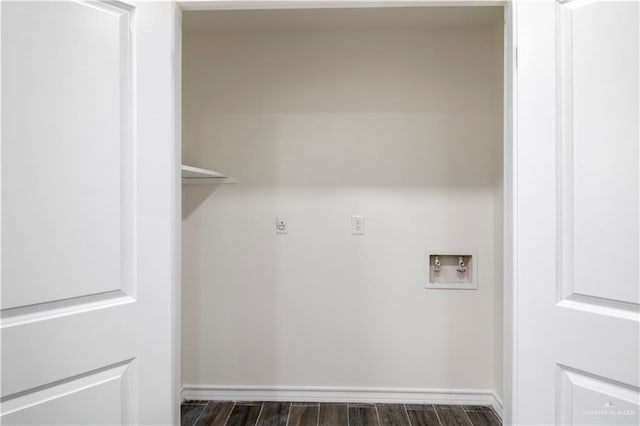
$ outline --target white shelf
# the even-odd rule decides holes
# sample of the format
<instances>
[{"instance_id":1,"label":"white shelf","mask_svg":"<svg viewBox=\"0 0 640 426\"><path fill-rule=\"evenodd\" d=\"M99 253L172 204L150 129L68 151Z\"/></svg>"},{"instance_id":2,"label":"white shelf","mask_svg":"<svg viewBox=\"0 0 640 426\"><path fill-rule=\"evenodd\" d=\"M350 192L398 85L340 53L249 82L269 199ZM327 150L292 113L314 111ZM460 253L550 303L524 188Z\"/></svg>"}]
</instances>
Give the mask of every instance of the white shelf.
<instances>
[{"instance_id":1,"label":"white shelf","mask_svg":"<svg viewBox=\"0 0 640 426\"><path fill-rule=\"evenodd\" d=\"M236 180L222 173L213 170L209 170L186 165L181 165L182 175L182 184L213 184L232 183L236 183Z\"/></svg>"}]
</instances>

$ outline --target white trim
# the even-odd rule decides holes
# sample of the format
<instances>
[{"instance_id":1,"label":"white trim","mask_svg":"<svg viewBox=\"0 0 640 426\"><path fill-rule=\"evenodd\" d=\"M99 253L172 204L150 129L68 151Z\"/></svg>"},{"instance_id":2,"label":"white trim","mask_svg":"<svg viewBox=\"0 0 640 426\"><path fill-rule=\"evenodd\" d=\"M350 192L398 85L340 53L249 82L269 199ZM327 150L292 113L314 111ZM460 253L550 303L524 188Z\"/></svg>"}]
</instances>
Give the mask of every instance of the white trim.
<instances>
[{"instance_id":1,"label":"white trim","mask_svg":"<svg viewBox=\"0 0 640 426\"><path fill-rule=\"evenodd\" d=\"M503 417L503 404L501 399L494 393L492 395L492 400L491 405L494 411L498 416L499 417L501 422L504 422Z\"/></svg>"},{"instance_id":2,"label":"white trim","mask_svg":"<svg viewBox=\"0 0 640 426\"><path fill-rule=\"evenodd\" d=\"M173 91L173 97L174 131L173 138L175 142L174 151L174 171L171 184L172 191L175 197L172 201L173 207L172 251L174 283L172 307L173 337L172 343L174 347L172 351L173 362L172 375L172 399L174 406L172 413L172 420L175 425L180 424L181 414L180 403L182 379L182 355L181 312L182 284L181 280L182 270L182 187L181 183L182 149L182 40L182 9L174 4L173 11L173 29L172 40L173 44L172 59L172 69L174 78Z\"/></svg>"},{"instance_id":3,"label":"white trim","mask_svg":"<svg viewBox=\"0 0 640 426\"><path fill-rule=\"evenodd\" d=\"M517 415L515 402L517 397L518 335L518 272L517 263L518 259L517 246L518 240L517 229L518 219L517 202L518 198L517 189L518 170L516 161L518 153L517 132L517 54L517 1L509 1L505 7L504 52L504 99L503 104L504 118L503 189L504 193L503 204L503 357L503 396L506 409L503 412L503 402L496 398L495 410L500 416L505 425L517 425Z\"/></svg>"},{"instance_id":4,"label":"white trim","mask_svg":"<svg viewBox=\"0 0 640 426\"><path fill-rule=\"evenodd\" d=\"M298 386L226 386L204 385L184 385L181 390L182 400L222 400L324 402L417 403L436 404L471 405L483 405L492 406L501 417L502 414L502 403L492 390L460 389L426 389L404 388L335 387Z\"/></svg>"},{"instance_id":5,"label":"white trim","mask_svg":"<svg viewBox=\"0 0 640 426\"><path fill-rule=\"evenodd\" d=\"M502 422L503 419L503 402L494 392L487 390L443 390L379 388L345 388L311 387L225 386L187 385L181 387L179 391L182 400L240 400L244 401L259 400L264 401L321 402L379 402L414 403L468 405L490 405ZM348 396L354 397L349 400Z\"/></svg>"},{"instance_id":6,"label":"white trim","mask_svg":"<svg viewBox=\"0 0 640 426\"><path fill-rule=\"evenodd\" d=\"M299 9L322 8L360 8L383 7L403 7L444 6L503 6L509 2L508 0L323 0L202 0L176 0L176 4L184 10L247 10L270 9Z\"/></svg>"}]
</instances>

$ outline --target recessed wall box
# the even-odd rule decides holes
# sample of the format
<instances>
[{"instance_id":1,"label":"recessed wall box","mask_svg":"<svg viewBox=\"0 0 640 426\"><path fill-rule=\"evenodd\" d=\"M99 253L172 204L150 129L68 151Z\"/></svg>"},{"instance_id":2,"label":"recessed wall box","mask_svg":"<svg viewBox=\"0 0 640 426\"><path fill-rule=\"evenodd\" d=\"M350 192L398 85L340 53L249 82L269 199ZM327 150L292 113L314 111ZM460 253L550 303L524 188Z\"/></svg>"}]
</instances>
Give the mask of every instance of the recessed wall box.
<instances>
[{"instance_id":1,"label":"recessed wall box","mask_svg":"<svg viewBox=\"0 0 640 426\"><path fill-rule=\"evenodd\" d=\"M478 285L477 264L477 253L472 250L435 250L427 252L427 280L425 286L428 289L477 289Z\"/></svg>"}]
</instances>

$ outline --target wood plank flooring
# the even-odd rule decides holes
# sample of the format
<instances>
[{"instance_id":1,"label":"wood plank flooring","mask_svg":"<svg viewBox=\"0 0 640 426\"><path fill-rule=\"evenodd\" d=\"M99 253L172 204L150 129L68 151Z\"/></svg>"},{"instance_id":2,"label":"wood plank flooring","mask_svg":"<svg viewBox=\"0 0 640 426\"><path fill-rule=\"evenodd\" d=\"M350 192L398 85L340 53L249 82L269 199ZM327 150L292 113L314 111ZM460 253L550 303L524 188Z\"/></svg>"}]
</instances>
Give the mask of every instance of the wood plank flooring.
<instances>
[{"instance_id":1,"label":"wood plank flooring","mask_svg":"<svg viewBox=\"0 0 640 426\"><path fill-rule=\"evenodd\" d=\"M238 401L201 401L190 400L182 402L181 411L181 426L501 426L501 422L491 407L485 406L468 406L413 404L322 403L306 402L260 402Z\"/></svg>"}]
</instances>

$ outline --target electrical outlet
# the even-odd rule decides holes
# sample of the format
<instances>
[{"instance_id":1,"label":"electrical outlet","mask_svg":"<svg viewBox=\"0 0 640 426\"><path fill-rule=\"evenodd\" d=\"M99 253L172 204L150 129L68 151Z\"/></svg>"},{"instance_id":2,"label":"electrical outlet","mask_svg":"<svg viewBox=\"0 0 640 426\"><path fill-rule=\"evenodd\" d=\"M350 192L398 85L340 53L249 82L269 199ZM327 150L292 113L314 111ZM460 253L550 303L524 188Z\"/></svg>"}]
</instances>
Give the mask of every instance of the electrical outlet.
<instances>
[{"instance_id":1,"label":"electrical outlet","mask_svg":"<svg viewBox=\"0 0 640 426\"><path fill-rule=\"evenodd\" d=\"M288 225L287 218L283 216L279 216L277 217L276 218L276 233L279 234L287 234L288 229Z\"/></svg>"},{"instance_id":2,"label":"electrical outlet","mask_svg":"<svg viewBox=\"0 0 640 426\"><path fill-rule=\"evenodd\" d=\"M364 216L360 215L353 215L351 219L352 234L355 235L364 235L365 233L364 222Z\"/></svg>"}]
</instances>

